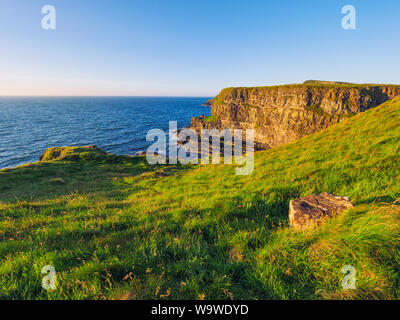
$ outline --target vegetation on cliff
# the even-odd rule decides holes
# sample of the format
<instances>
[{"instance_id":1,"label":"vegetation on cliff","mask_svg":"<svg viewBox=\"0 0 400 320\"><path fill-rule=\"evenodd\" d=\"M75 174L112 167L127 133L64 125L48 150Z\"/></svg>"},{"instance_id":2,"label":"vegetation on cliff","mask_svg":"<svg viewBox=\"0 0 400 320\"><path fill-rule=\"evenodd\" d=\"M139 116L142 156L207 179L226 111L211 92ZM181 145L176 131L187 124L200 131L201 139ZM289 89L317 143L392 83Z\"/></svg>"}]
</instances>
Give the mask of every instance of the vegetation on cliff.
<instances>
[{"instance_id":1,"label":"vegetation on cliff","mask_svg":"<svg viewBox=\"0 0 400 320\"><path fill-rule=\"evenodd\" d=\"M242 91L246 91L250 94L257 94L268 93L275 90L282 89L319 89L323 90L330 89L368 89L372 88L385 87L395 89L400 89L400 85L384 84L360 84L341 82L328 81L308 80L303 83L297 84L271 85L273 86L244 87L230 87L222 89L218 95L214 98L209 101L217 104L224 104L225 98L234 95L238 95Z\"/></svg>"},{"instance_id":2,"label":"vegetation on cliff","mask_svg":"<svg viewBox=\"0 0 400 320\"><path fill-rule=\"evenodd\" d=\"M350 118L339 124L285 146L257 153L255 159L255 170L251 176L236 176L233 165L168 166L149 166L144 157L119 157L105 154L101 150L88 148L59 148L46 152L41 162L0 171L0 299L102 299L106 298L143 299L274 299L400 298L400 207L396 201L400 196L400 99L394 99L381 106ZM288 227L288 204L292 198L322 192L329 192L350 197L357 207L313 230L297 231ZM57 272L57 289L47 292L41 286L41 268L46 265L53 265ZM357 290L344 290L341 285L343 265L353 265L357 271Z\"/></svg>"},{"instance_id":3,"label":"vegetation on cliff","mask_svg":"<svg viewBox=\"0 0 400 320\"><path fill-rule=\"evenodd\" d=\"M212 122L216 122L220 120L219 119L218 116L214 116L216 115L212 116L209 116L204 119L205 122L210 122L208 123Z\"/></svg>"}]
</instances>

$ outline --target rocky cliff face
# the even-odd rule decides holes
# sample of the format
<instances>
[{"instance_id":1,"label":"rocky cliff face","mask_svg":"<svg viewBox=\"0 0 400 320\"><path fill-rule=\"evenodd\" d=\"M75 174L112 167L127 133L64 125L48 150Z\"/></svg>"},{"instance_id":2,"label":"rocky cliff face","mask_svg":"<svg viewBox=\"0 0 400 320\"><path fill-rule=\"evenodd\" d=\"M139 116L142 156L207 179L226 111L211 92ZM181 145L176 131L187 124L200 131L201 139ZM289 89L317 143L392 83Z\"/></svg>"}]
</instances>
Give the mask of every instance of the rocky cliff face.
<instances>
[{"instance_id":1,"label":"rocky cliff face","mask_svg":"<svg viewBox=\"0 0 400 320\"><path fill-rule=\"evenodd\" d=\"M211 102L211 117L192 118L191 127L197 131L204 128L221 130L226 128L235 129L255 129L255 140L265 148L273 147L285 144L339 122L351 116L377 106L394 97L400 95L400 86L390 85L362 85L314 81L310 81L303 84L268 87L240 88L229 88L222 90Z\"/></svg>"}]
</instances>

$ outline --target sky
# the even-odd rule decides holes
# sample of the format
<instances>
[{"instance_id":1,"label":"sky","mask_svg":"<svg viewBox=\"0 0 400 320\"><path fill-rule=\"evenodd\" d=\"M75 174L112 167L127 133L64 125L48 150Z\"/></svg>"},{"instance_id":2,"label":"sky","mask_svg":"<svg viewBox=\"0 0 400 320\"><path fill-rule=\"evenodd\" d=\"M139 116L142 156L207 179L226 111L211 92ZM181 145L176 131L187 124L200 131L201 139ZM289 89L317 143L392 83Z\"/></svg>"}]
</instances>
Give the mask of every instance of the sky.
<instances>
[{"instance_id":1,"label":"sky","mask_svg":"<svg viewBox=\"0 0 400 320\"><path fill-rule=\"evenodd\" d=\"M399 35L400 25L400 0L301 0L123 0L0 0L0 95L155 96L215 96L222 88L236 86L260 86L303 82L309 79L346 81L360 83L400 83ZM56 30L42 29L42 8L46 5L53 5L56 10ZM356 30L342 29L342 8L346 5L353 5L356 10Z\"/></svg>"}]
</instances>

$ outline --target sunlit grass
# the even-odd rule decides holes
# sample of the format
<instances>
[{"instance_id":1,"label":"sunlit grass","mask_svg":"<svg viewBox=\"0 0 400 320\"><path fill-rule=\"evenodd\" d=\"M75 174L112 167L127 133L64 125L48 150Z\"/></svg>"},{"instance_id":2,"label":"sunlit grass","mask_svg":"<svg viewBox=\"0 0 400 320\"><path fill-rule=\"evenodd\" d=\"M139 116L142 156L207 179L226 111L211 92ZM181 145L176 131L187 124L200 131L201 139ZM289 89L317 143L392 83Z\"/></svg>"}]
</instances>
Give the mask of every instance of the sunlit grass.
<instances>
[{"instance_id":1,"label":"sunlit grass","mask_svg":"<svg viewBox=\"0 0 400 320\"><path fill-rule=\"evenodd\" d=\"M292 299L399 298L399 281L400 207L393 204L400 196L400 100L397 99L314 135L299 140L289 145L255 154L255 171L249 176L236 176L233 165L170 166L149 166L143 157L131 158L106 155L97 150L71 148L49 156L46 161L0 171L0 299L108 299L112 298L145 299ZM288 205L291 198L320 192L329 192L350 197L357 207L317 228L301 232L288 228ZM56 291L46 291L41 286L41 268L46 265L55 265L58 281ZM352 264L357 270L357 289L348 291L341 288L341 267Z\"/></svg>"}]
</instances>

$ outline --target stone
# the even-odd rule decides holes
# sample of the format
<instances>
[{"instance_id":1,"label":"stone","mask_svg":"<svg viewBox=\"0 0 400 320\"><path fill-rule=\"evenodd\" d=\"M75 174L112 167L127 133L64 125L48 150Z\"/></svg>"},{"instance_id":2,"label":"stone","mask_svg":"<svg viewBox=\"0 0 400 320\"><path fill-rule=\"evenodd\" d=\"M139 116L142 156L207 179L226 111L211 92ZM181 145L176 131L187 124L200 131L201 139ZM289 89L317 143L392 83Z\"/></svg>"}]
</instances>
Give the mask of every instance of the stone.
<instances>
[{"instance_id":1,"label":"stone","mask_svg":"<svg viewBox=\"0 0 400 320\"><path fill-rule=\"evenodd\" d=\"M340 214L349 209L355 207L348 197L343 197L328 193L323 193L318 195L310 195L303 198L297 199L290 201L289 210L289 222L292 227L301 228L314 225L320 223L326 219L331 218Z\"/></svg>"}]
</instances>

